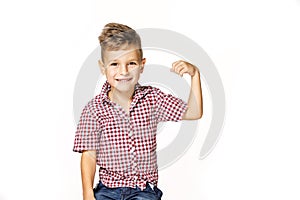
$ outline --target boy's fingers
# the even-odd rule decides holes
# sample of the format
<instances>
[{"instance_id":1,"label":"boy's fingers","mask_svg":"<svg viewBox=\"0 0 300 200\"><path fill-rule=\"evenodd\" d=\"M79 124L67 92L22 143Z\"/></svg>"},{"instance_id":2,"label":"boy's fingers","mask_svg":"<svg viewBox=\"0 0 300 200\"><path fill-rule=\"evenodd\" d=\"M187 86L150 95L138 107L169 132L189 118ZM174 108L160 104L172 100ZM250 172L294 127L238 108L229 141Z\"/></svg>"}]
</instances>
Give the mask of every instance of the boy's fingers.
<instances>
[{"instance_id":1,"label":"boy's fingers","mask_svg":"<svg viewBox=\"0 0 300 200\"><path fill-rule=\"evenodd\" d=\"M183 67L183 68L179 70L178 74L181 76L183 76L183 74L187 72L187 69Z\"/></svg>"},{"instance_id":2,"label":"boy's fingers","mask_svg":"<svg viewBox=\"0 0 300 200\"><path fill-rule=\"evenodd\" d=\"M175 70L176 67L183 63L180 59L179 61L174 62L172 65L173 70Z\"/></svg>"},{"instance_id":3,"label":"boy's fingers","mask_svg":"<svg viewBox=\"0 0 300 200\"><path fill-rule=\"evenodd\" d=\"M183 76L184 73L188 73L189 69L188 68L188 64L185 62L181 60L174 62L172 65L171 71L177 73L178 75Z\"/></svg>"},{"instance_id":4,"label":"boy's fingers","mask_svg":"<svg viewBox=\"0 0 300 200\"><path fill-rule=\"evenodd\" d=\"M179 65L175 67L172 71L182 76L183 72L184 74L186 70L186 67L183 65Z\"/></svg>"},{"instance_id":5,"label":"boy's fingers","mask_svg":"<svg viewBox=\"0 0 300 200\"><path fill-rule=\"evenodd\" d=\"M183 61L179 60L174 62L173 61L172 66L178 65L177 64Z\"/></svg>"}]
</instances>

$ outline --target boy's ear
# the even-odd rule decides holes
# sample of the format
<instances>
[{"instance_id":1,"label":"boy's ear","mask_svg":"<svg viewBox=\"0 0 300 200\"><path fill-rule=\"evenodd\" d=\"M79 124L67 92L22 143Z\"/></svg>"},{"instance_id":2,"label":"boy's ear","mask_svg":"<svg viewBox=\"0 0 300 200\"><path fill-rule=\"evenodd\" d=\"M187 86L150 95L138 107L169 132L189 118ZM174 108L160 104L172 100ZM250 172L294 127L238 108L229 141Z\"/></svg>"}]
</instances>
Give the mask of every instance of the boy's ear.
<instances>
[{"instance_id":1,"label":"boy's ear","mask_svg":"<svg viewBox=\"0 0 300 200\"><path fill-rule=\"evenodd\" d=\"M141 74L143 72L145 63L146 63L146 58L143 58L141 62L141 67L140 65Z\"/></svg>"},{"instance_id":2,"label":"boy's ear","mask_svg":"<svg viewBox=\"0 0 300 200\"><path fill-rule=\"evenodd\" d=\"M98 60L98 64L101 72L104 76L105 75L105 71L104 62L103 64L102 60Z\"/></svg>"}]
</instances>

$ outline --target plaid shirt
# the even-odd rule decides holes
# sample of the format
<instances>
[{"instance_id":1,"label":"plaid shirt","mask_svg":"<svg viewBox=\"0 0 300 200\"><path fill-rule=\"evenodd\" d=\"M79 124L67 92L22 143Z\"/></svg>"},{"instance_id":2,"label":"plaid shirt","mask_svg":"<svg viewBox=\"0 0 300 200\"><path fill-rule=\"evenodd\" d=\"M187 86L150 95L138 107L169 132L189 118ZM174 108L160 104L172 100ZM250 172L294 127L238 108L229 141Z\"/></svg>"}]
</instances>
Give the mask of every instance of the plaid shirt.
<instances>
[{"instance_id":1,"label":"plaid shirt","mask_svg":"<svg viewBox=\"0 0 300 200\"><path fill-rule=\"evenodd\" d=\"M131 103L128 115L122 107L108 99L108 93L111 87L106 80L100 94L87 103L82 112L77 128L75 138L73 151L78 152L85 150L97 150L97 163L100 167L99 172L99 177L103 184L110 188L119 187L130 187L134 188L137 186L143 190L146 186L147 182L157 185L158 179L158 173L156 149L157 144L156 139L157 126L159 122L168 121L178 121L182 119L183 114L187 108L187 104L180 99L168 94L166 94L157 88L146 86L136 85L132 103Z\"/></svg>"}]
</instances>

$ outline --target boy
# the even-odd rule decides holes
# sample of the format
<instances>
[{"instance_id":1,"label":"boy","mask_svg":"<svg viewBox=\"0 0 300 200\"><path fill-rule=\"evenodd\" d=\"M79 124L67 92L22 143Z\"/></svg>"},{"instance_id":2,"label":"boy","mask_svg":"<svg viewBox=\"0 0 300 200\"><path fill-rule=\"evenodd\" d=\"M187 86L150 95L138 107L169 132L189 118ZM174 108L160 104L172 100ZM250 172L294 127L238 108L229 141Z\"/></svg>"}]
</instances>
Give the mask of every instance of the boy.
<instances>
[{"instance_id":1,"label":"boy","mask_svg":"<svg viewBox=\"0 0 300 200\"><path fill-rule=\"evenodd\" d=\"M199 70L193 65L184 61L177 61L172 64L172 71L181 76L186 73L191 76L191 90L187 104L180 99L164 93L158 89L150 86L141 86L138 82L140 75L143 71L146 60L143 56L140 37L134 30L125 25L114 23L108 23L104 28L99 38L101 49L101 59L99 63L100 69L107 79L102 88L101 93L87 103L82 112L77 128L73 151L82 152L81 163L81 170L83 193L83 200L105 200L109 199L120 200L161 200L162 191L157 187L158 177L156 150L156 133L158 123L164 121L193 120L202 118L202 95ZM96 164L100 166L99 173L100 183L93 189Z\"/></svg>"}]
</instances>

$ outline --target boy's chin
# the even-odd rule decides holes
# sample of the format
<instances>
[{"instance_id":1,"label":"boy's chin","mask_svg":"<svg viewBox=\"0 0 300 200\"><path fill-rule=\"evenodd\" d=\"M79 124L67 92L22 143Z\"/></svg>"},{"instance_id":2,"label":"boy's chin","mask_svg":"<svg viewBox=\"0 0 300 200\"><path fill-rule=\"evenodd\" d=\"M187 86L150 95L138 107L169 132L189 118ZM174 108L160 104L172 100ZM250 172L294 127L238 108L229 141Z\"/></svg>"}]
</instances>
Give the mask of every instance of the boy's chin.
<instances>
[{"instance_id":1,"label":"boy's chin","mask_svg":"<svg viewBox=\"0 0 300 200\"><path fill-rule=\"evenodd\" d=\"M126 92L134 90L135 84L133 83L117 83L115 86L115 88L121 92Z\"/></svg>"}]
</instances>

